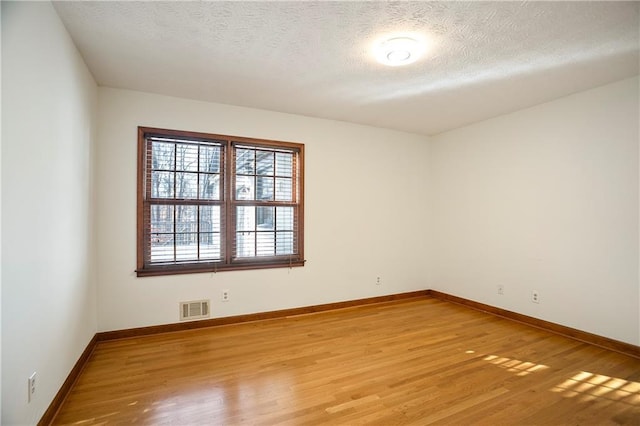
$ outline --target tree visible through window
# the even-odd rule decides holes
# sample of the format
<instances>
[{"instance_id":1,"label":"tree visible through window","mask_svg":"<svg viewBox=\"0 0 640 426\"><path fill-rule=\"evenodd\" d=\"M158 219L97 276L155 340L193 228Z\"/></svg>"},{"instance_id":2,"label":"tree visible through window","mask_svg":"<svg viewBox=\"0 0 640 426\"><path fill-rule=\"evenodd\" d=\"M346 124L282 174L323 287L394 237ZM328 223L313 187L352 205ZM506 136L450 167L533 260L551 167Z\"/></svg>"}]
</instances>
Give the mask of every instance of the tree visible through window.
<instances>
[{"instance_id":1,"label":"tree visible through window","mask_svg":"<svg viewBox=\"0 0 640 426\"><path fill-rule=\"evenodd\" d=\"M303 265L303 160L304 146L300 144L139 127L138 227L138 276L223 270Z\"/></svg>"}]
</instances>

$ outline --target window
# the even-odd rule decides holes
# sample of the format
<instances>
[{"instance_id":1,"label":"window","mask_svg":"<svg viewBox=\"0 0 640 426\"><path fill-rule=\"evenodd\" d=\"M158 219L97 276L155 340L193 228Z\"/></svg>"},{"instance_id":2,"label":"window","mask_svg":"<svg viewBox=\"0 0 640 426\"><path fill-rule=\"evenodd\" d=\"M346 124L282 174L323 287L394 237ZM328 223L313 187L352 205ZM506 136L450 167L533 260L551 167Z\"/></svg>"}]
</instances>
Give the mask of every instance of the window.
<instances>
[{"instance_id":1,"label":"window","mask_svg":"<svg viewBox=\"0 0 640 426\"><path fill-rule=\"evenodd\" d=\"M138 127L138 198L137 275L142 276L244 269L303 266L303 197L304 145L293 143Z\"/></svg>"}]
</instances>

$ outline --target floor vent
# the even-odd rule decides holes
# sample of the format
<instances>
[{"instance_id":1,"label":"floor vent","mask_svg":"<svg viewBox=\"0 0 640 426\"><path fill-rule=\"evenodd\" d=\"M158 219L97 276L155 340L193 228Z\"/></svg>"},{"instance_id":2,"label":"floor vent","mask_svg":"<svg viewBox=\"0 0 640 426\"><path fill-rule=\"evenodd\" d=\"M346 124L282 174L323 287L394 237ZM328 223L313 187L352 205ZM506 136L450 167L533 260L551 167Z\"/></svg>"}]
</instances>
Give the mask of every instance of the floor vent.
<instances>
[{"instance_id":1,"label":"floor vent","mask_svg":"<svg viewBox=\"0 0 640 426\"><path fill-rule=\"evenodd\" d=\"M207 318L210 316L209 312L209 308L210 300L199 300L201 301L180 302L180 320L187 320L203 318Z\"/></svg>"}]
</instances>

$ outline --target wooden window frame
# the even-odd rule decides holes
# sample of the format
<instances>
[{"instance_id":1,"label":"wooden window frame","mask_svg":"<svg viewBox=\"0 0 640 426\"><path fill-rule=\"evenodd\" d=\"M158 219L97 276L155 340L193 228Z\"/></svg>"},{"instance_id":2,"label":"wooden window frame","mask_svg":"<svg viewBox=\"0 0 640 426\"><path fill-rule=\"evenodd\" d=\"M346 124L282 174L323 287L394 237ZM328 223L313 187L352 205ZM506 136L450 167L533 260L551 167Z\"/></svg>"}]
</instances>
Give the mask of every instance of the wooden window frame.
<instances>
[{"instance_id":1,"label":"wooden window frame","mask_svg":"<svg viewBox=\"0 0 640 426\"><path fill-rule=\"evenodd\" d=\"M304 144L224 135L144 127L138 127L137 225L137 265L136 272L138 277L254 269L259 269L304 266ZM220 176L220 200L180 199L175 198L163 199L150 197L151 170L148 139L153 137L170 138L197 143L210 142L221 143L222 157ZM180 261L174 260L162 263L151 263L151 205L220 205L221 212L220 239L221 261ZM292 201L284 201L264 200L237 200L235 194L236 169L235 160L236 149L242 148L288 152L293 153L292 178ZM237 206L246 206L293 207L293 253L284 255L241 257L236 256L236 223L235 212ZM198 227L197 235L198 241L201 235ZM177 165L174 165L174 172L178 173ZM174 236L178 234L174 226Z\"/></svg>"}]
</instances>

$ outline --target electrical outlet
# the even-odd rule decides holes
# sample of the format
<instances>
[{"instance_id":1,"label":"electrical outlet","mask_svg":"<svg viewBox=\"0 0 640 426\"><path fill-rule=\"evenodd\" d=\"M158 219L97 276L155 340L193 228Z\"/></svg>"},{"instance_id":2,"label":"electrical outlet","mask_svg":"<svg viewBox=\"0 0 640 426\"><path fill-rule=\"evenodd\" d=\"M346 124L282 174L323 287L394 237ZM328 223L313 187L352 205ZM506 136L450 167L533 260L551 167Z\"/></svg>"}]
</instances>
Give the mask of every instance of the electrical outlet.
<instances>
[{"instance_id":1,"label":"electrical outlet","mask_svg":"<svg viewBox=\"0 0 640 426\"><path fill-rule=\"evenodd\" d=\"M33 398L36 391L36 372L33 372L31 376L29 376L28 381L28 403L29 401L30 403Z\"/></svg>"},{"instance_id":2,"label":"electrical outlet","mask_svg":"<svg viewBox=\"0 0 640 426\"><path fill-rule=\"evenodd\" d=\"M539 304L540 302L540 296L538 292L538 291L533 290L531 294L531 299L532 303L535 303Z\"/></svg>"},{"instance_id":3,"label":"electrical outlet","mask_svg":"<svg viewBox=\"0 0 640 426\"><path fill-rule=\"evenodd\" d=\"M504 295L504 285L497 285L497 294L502 295Z\"/></svg>"},{"instance_id":4,"label":"electrical outlet","mask_svg":"<svg viewBox=\"0 0 640 426\"><path fill-rule=\"evenodd\" d=\"M376 285L382 285L382 282L381 277L378 276L376 279Z\"/></svg>"},{"instance_id":5,"label":"electrical outlet","mask_svg":"<svg viewBox=\"0 0 640 426\"><path fill-rule=\"evenodd\" d=\"M221 300L224 302L228 302L230 299L230 293L228 289L224 290L222 292Z\"/></svg>"}]
</instances>

